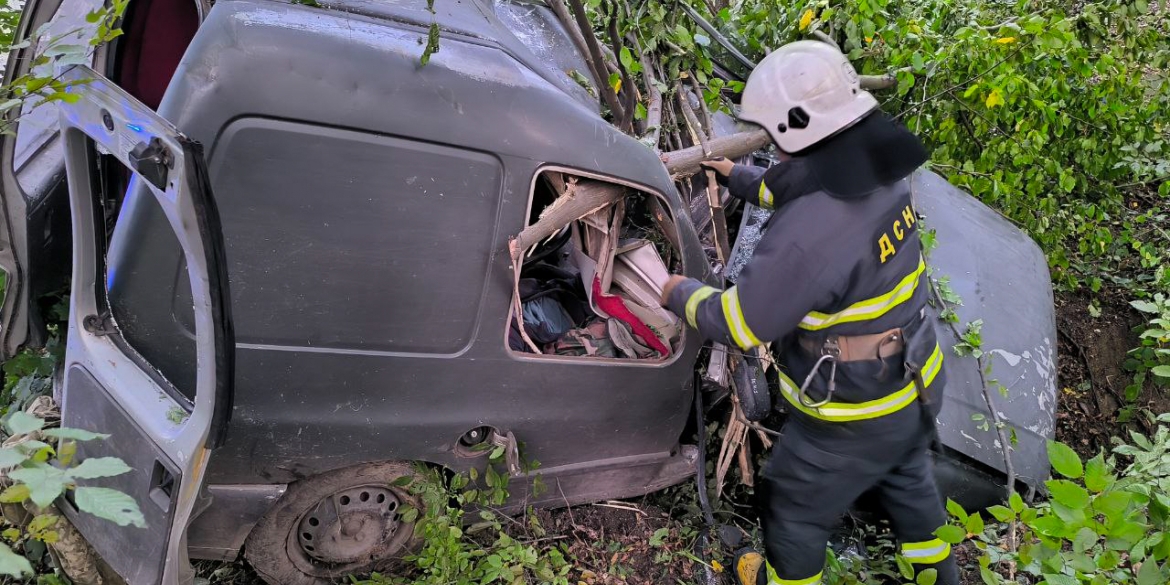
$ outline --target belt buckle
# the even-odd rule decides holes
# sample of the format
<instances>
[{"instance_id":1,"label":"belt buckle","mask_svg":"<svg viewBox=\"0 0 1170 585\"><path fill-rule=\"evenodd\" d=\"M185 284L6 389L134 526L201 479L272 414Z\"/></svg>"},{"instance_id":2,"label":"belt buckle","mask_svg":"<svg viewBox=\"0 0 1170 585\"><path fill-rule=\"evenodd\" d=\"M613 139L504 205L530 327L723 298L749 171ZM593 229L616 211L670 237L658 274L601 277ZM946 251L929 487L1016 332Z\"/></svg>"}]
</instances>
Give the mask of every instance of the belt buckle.
<instances>
[{"instance_id":1,"label":"belt buckle","mask_svg":"<svg viewBox=\"0 0 1170 585\"><path fill-rule=\"evenodd\" d=\"M826 338L821 350L821 355L829 357L835 360L840 358L841 352L839 337L835 335Z\"/></svg>"}]
</instances>

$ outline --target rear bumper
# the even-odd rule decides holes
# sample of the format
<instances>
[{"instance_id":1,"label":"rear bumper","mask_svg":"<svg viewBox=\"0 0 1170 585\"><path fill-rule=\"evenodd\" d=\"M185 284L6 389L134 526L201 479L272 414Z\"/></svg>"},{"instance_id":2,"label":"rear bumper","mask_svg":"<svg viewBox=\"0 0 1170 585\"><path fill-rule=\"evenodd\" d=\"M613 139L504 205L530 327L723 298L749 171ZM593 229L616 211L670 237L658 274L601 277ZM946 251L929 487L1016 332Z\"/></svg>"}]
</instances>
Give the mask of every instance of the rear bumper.
<instances>
[{"instance_id":1,"label":"rear bumper","mask_svg":"<svg viewBox=\"0 0 1170 585\"><path fill-rule=\"evenodd\" d=\"M1003 503L1006 490L1004 477L994 475L953 454L942 455L934 454L934 473L942 497L952 499L968 511L984 509L990 506Z\"/></svg>"}]
</instances>

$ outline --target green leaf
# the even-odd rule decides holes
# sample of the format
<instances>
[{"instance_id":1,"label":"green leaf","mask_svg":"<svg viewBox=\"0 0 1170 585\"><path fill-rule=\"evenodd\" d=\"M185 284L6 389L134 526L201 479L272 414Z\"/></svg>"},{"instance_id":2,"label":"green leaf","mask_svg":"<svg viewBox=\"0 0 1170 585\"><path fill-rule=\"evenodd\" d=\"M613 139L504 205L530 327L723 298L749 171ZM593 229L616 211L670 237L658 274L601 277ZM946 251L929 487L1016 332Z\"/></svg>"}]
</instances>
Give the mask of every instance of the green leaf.
<instances>
[{"instance_id":1,"label":"green leaf","mask_svg":"<svg viewBox=\"0 0 1170 585\"><path fill-rule=\"evenodd\" d=\"M1073 577L1060 574L1045 574L1044 577L1045 581L1041 582L1049 585L1079 585L1079 582Z\"/></svg>"},{"instance_id":2,"label":"green leaf","mask_svg":"<svg viewBox=\"0 0 1170 585\"><path fill-rule=\"evenodd\" d=\"M75 468L68 470L69 475L75 478L82 479L92 479L117 476L131 471L131 468L124 463L121 459L114 457L88 458Z\"/></svg>"},{"instance_id":3,"label":"green leaf","mask_svg":"<svg viewBox=\"0 0 1170 585\"><path fill-rule=\"evenodd\" d=\"M966 529L968 533L977 535L982 533L985 527L985 523L980 514L977 512L970 515L966 523Z\"/></svg>"},{"instance_id":4,"label":"green leaf","mask_svg":"<svg viewBox=\"0 0 1170 585\"><path fill-rule=\"evenodd\" d=\"M62 494L69 482L68 478L65 472L44 463L37 463L27 467L16 468L8 474L14 480L27 484L30 491L29 498L38 506L43 508L51 504Z\"/></svg>"},{"instance_id":5,"label":"green leaf","mask_svg":"<svg viewBox=\"0 0 1170 585\"><path fill-rule=\"evenodd\" d=\"M1092 503L1093 510L1104 515L1111 520L1119 519L1129 511L1130 507L1133 503L1133 495L1121 491L1114 491L1104 493L1096 497Z\"/></svg>"},{"instance_id":6,"label":"green leaf","mask_svg":"<svg viewBox=\"0 0 1170 585\"><path fill-rule=\"evenodd\" d=\"M96 433L82 429L66 428L55 428L42 431L45 436L61 439L67 439L79 441L89 441L97 439L105 439L111 436L108 434Z\"/></svg>"},{"instance_id":7,"label":"green leaf","mask_svg":"<svg viewBox=\"0 0 1170 585\"><path fill-rule=\"evenodd\" d=\"M636 104L635 111L635 120L644 120L647 115L647 108L640 102Z\"/></svg>"},{"instance_id":8,"label":"green leaf","mask_svg":"<svg viewBox=\"0 0 1170 585\"><path fill-rule=\"evenodd\" d=\"M1130 305L1139 311L1146 313L1158 313L1159 311L1158 305L1152 302L1146 301L1136 300L1130 302Z\"/></svg>"},{"instance_id":9,"label":"green leaf","mask_svg":"<svg viewBox=\"0 0 1170 585\"><path fill-rule=\"evenodd\" d=\"M938 574L937 569L931 568L924 570L918 574L916 581L916 585L933 585L937 582Z\"/></svg>"},{"instance_id":10,"label":"green leaf","mask_svg":"<svg viewBox=\"0 0 1170 585\"><path fill-rule=\"evenodd\" d=\"M1052 496L1053 500L1073 509L1081 509L1085 508L1089 505L1090 497L1088 491L1076 484L1067 480L1050 480L1045 483Z\"/></svg>"},{"instance_id":11,"label":"green leaf","mask_svg":"<svg viewBox=\"0 0 1170 585\"><path fill-rule=\"evenodd\" d=\"M1095 545L1099 540L1098 534L1089 528L1082 528L1077 533L1074 539L1073 546L1074 551L1081 554L1087 551Z\"/></svg>"},{"instance_id":12,"label":"green leaf","mask_svg":"<svg viewBox=\"0 0 1170 585\"><path fill-rule=\"evenodd\" d=\"M1141 566L1137 573L1137 585L1166 585L1162 578L1160 569L1155 561L1148 559Z\"/></svg>"},{"instance_id":13,"label":"green leaf","mask_svg":"<svg viewBox=\"0 0 1170 585\"><path fill-rule=\"evenodd\" d=\"M1030 525L1034 530L1043 535L1056 538L1063 538L1068 532L1068 527L1063 520L1056 516L1043 516L1035 519Z\"/></svg>"},{"instance_id":14,"label":"green leaf","mask_svg":"<svg viewBox=\"0 0 1170 585\"><path fill-rule=\"evenodd\" d=\"M948 498L946 502L946 510L960 523L967 523L968 515L961 505L954 501Z\"/></svg>"},{"instance_id":15,"label":"green leaf","mask_svg":"<svg viewBox=\"0 0 1170 585\"><path fill-rule=\"evenodd\" d=\"M1113 479L1110 475L1102 453L1086 462L1084 482L1087 488L1094 493L1099 493L1105 490L1113 483Z\"/></svg>"},{"instance_id":16,"label":"green leaf","mask_svg":"<svg viewBox=\"0 0 1170 585\"><path fill-rule=\"evenodd\" d=\"M1064 444L1054 441L1048 441L1048 452L1049 460L1054 470L1058 473L1068 478L1073 479L1080 478L1083 474L1083 466L1081 460L1071 448Z\"/></svg>"},{"instance_id":17,"label":"green leaf","mask_svg":"<svg viewBox=\"0 0 1170 585\"><path fill-rule=\"evenodd\" d=\"M632 69L634 59L630 50L628 47L622 47L619 58L622 65L628 70Z\"/></svg>"},{"instance_id":18,"label":"green leaf","mask_svg":"<svg viewBox=\"0 0 1170 585\"><path fill-rule=\"evenodd\" d=\"M413 523L418 519L419 513L416 508L407 508L402 515L402 520L407 523Z\"/></svg>"},{"instance_id":19,"label":"green leaf","mask_svg":"<svg viewBox=\"0 0 1170 585\"><path fill-rule=\"evenodd\" d=\"M1164 378L1170 378L1170 365L1162 365L1152 368L1150 371L1156 376Z\"/></svg>"},{"instance_id":20,"label":"green leaf","mask_svg":"<svg viewBox=\"0 0 1170 585\"><path fill-rule=\"evenodd\" d=\"M1008 522L1015 518L1015 513L1010 509L1001 505L996 505L988 508L987 511L1000 522Z\"/></svg>"},{"instance_id":21,"label":"green leaf","mask_svg":"<svg viewBox=\"0 0 1170 585\"><path fill-rule=\"evenodd\" d=\"M63 440L59 446L58 451L57 458L60 465L66 467L70 466L77 451L77 442L70 440Z\"/></svg>"},{"instance_id":22,"label":"green leaf","mask_svg":"<svg viewBox=\"0 0 1170 585\"><path fill-rule=\"evenodd\" d=\"M654 532L649 541L649 545L655 547L659 547L663 546L665 540L669 535L669 528L660 528Z\"/></svg>"},{"instance_id":23,"label":"green leaf","mask_svg":"<svg viewBox=\"0 0 1170 585\"><path fill-rule=\"evenodd\" d=\"M1001 583L1001 579L998 574L986 567L980 566L980 577L985 585L998 585Z\"/></svg>"},{"instance_id":24,"label":"green leaf","mask_svg":"<svg viewBox=\"0 0 1170 585\"><path fill-rule=\"evenodd\" d=\"M395 479L390 484L395 487L405 487L411 484L413 480L412 476L407 475L403 475ZM474 473L475 469L472 468L473 476L474 480Z\"/></svg>"},{"instance_id":25,"label":"green leaf","mask_svg":"<svg viewBox=\"0 0 1170 585\"><path fill-rule=\"evenodd\" d=\"M940 539L952 545L961 543L966 536L966 531L961 527L953 525L946 525L935 531L935 535Z\"/></svg>"},{"instance_id":26,"label":"green leaf","mask_svg":"<svg viewBox=\"0 0 1170 585\"><path fill-rule=\"evenodd\" d=\"M8 420L7 425L12 435L21 435L40 430L44 427L45 421L30 414L20 411L12 412L12 414Z\"/></svg>"},{"instance_id":27,"label":"green leaf","mask_svg":"<svg viewBox=\"0 0 1170 585\"><path fill-rule=\"evenodd\" d=\"M28 560L12 551L7 545L0 544L0 574L16 577L33 574L33 570Z\"/></svg>"},{"instance_id":28,"label":"green leaf","mask_svg":"<svg viewBox=\"0 0 1170 585\"><path fill-rule=\"evenodd\" d=\"M30 490L27 484L17 483L7 488L2 492L0 492L0 503L21 503L28 499L30 495Z\"/></svg>"},{"instance_id":29,"label":"green leaf","mask_svg":"<svg viewBox=\"0 0 1170 585\"><path fill-rule=\"evenodd\" d=\"M912 579L914 575L914 570L913 566L909 561L909 560L902 555L898 554L895 557L897 567L902 577L906 579Z\"/></svg>"},{"instance_id":30,"label":"green leaf","mask_svg":"<svg viewBox=\"0 0 1170 585\"><path fill-rule=\"evenodd\" d=\"M6 468L15 466L25 461L29 457L17 450L12 448L2 448L0 451L0 468Z\"/></svg>"},{"instance_id":31,"label":"green leaf","mask_svg":"<svg viewBox=\"0 0 1170 585\"><path fill-rule=\"evenodd\" d=\"M112 521L119 526L132 525L141 528L145 528L146 524L142 513L134 499L129 495L117 490L107 488L82 486L75 489L75 500L77 507L81 510L97 517Z\"/></svg>"},{"instance_id":32,"label":"green leaf","mask_svg":"<svg viewBox=\"0 0 1170 585\"><path fill-rule=\"evenodd\" d=\"M1009 504L1012 511L1018 514L1024 509L1025 505L1022 498L1019 493L1013 491L1009 498Z\"/></svg>"}]
</instances>

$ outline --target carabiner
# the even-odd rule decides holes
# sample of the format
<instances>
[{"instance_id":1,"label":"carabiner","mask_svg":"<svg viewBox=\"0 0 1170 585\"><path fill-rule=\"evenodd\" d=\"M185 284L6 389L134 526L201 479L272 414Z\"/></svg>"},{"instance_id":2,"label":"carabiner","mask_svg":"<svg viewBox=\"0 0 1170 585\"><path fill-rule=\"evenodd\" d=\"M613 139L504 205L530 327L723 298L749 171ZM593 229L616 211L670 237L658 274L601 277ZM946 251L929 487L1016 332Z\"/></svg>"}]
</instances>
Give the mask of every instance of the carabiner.
<instances>
[{"instance_id":1,"label":"carabiner","mask_svg":"<svg viewBox=\"0 0 1170 585\"><path fill-rule=\"evenodd\" d=\"M806 377L800 388L798 399L801 404L808 408L818 408L827 404L831 401L835 391L835 377L837 365L837 356L830 353L826 353L819 358L810 372ZM811 402L807 393L808 388L822 365L826 360L831 361L831 368L827 394L823 401L816 402Z\"/></svg>"}]
</instances>

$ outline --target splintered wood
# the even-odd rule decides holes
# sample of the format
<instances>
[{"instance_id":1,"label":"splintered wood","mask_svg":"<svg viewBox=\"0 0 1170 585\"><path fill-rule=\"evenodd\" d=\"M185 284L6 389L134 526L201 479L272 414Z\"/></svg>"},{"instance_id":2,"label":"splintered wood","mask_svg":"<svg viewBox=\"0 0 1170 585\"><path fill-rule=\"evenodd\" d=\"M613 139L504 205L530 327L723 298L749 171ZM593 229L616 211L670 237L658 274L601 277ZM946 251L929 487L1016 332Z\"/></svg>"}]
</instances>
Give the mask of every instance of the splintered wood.
<instances>
[{"instance_id":1,"label":"splintered wood","mask_svg":"<svg viewBox=\"0 0 1170 585\"><path fill-rule=\"evenodd\" d=\"M741 481L745 486L754 487L754 470L750 460L750 453L747 440L749 428L743 421L744 419L738 399L733 391L731 397L733 408L729 417L716 466L716 499L721 498L724 486L726 475L733 461L737 461L740 471Z\"/></svg>"},{"instance_id":2,"label":"splintered wood","mask_svg":"<svg viewBox=\"0 0 1170 585\"><path fill-rule=\"evenodd\" d=\"M520 258L528 249L556 233L575 220L596 212L623 199L627 190L624 186L583 179L570 178L567 183L563 192L541 215L538 221L522 230L510 244L514 264L518 267Z\"/></svg>"}]
</instances>

